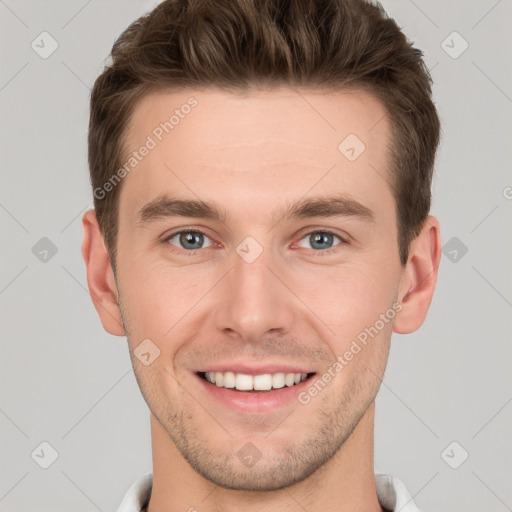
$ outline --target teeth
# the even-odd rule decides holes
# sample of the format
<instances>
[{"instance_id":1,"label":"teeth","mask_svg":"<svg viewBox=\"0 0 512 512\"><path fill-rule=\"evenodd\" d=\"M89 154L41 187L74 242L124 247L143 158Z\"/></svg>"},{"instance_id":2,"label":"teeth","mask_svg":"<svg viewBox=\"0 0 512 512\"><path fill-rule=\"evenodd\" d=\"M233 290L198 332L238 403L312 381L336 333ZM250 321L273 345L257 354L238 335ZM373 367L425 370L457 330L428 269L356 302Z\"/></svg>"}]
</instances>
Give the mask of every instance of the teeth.
<instances>
[{"instance_id":1,"label":"teeth","mask_svg":"<svg viewBox=\"0 0 512 512\"><path fill-rule=\"evenodd\" d=\"M235 387L238 390L252 390L253 388L253 377L249 375L241 374L236 374Z\"/></svg>"},{"instance_id":2,"label":"teeth","mask_svg":"<svg viewBox=\"0 0 512 512\"><path fill-rule=\"evenodd\" d=\"M224 377L222 372L215 372L215 382L218 387L223 387L223 385Z\"/></svg>"},{"instance_id":3,"label":"teeth","mask_svg":"<svg viewBox=\"0 0 512 512\"><path fill-rule=\"evenodd\" d=\"M235 374L232 372L225 372L224 375L224 383L223 383L225 388L235 388Z\"/></svg>"},{"instance_id":4,"label":"teeth","mask_svg":"<svg viewBox=\"0 0 512 512\"><path fill-rule=\"evenodd\" d=\"M267 390L271 389L273 381L272 376L271 374L265 374L261 375L258 375L253 377L253 389L256 390Z\"/></svg>"},{"instance_id":5,"label":"teeth","mask_svg":"<svg viewBox=\"0 0 512 512\"><path fill-rule=\"evenodd\" d=\"M240 373L229 372L206 372L205 377L208 382L213 383L218 387L231 388L235 388L241 391L248 391L255 390L268 391L272 389L279 389L286 386L289 387L299 383L306 379L307 374L293 373L287 373L263 374L254 376Z\"/></svg>"},{"instance_id":6,"label":"teeth","mask_svg":"<svg viewBox=\"0 0 512 512\"><path fill-rule=\"evenodd\" d=\"M294 385L295 374L290 374L292 373L284 375L284 383L286 386L290 386Z\"/></svg>"},{"instance_id":7,"label":"teeth","mask_svg":"<svg viewBox=\"0 0 512 512\"><path fill-rule=\"evenodd\" d=\"M272 387L275 388L283 388L285 385L285 374L283 373L277 373L272 376Z\"/></svg>"}]
</instances>

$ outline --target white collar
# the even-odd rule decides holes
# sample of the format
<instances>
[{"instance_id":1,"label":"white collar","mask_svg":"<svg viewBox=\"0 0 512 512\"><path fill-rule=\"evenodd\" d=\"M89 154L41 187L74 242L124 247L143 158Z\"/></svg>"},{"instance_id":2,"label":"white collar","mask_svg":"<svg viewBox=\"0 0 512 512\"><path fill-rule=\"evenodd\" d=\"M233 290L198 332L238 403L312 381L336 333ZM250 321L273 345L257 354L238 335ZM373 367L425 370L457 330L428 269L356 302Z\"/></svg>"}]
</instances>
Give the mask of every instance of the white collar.
<instances>
[{"instance_id":1,"label":"white collar","mask_svg":"<svg viewBox=\"0 0 512 512\"><path fill-rule=\"evenodd\" d=\"M417 507L405 485L400 479L391 475L375 472L375 479L378 498L380 506L394 512L420 512ZM118 512L140 512L149 501L152 489L153 479L152 473L148 473L132 484L126 493L117 511Z\"/></svg>"}]
</instances>

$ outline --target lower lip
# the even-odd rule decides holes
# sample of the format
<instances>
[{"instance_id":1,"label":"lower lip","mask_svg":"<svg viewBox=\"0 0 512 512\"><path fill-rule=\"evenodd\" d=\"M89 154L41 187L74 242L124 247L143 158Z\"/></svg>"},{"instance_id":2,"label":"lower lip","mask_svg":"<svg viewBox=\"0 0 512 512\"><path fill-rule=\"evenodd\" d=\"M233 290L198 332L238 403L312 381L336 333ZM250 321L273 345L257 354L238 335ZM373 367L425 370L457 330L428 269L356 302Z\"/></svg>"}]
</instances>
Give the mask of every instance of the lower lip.
<instances>
[{"instance_id":1,"label":"lower lip","mask_svg":"<svg viewBox=\"0 0 512 512\"><path fill-rule=\"evenodd\" d=\"M298 400L296 396L310 384L311 377L297 384L269 391L257 391L249 392L219 387L207 381L196 374L196 377L207 393L224 405L238 412L251 413L261 413L271 411L290 403L294 400Z\"/></svg>"}]
</instances>

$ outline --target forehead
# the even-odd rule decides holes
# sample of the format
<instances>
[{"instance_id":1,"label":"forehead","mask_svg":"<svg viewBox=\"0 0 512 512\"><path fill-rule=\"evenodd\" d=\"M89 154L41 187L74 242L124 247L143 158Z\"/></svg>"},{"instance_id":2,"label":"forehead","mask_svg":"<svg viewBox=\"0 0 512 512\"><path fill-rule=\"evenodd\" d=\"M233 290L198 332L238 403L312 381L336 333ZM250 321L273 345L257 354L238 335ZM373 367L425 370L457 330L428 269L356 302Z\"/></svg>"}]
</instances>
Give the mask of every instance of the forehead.
<instances>
[{"instance_id":1,"label":"forehead","mask_svg":"<svg viewBox=\"0 0 512 512\"><path fill-rule=\"evenodd\" d=\"M383 120L387 113L381 101L367 92L356 90L348 90L333 92L294 89L283 87L270 90L259 90L238 94L217 89L193 90L181 90L148 94L136 103L127 132L127 142L136 144L136 139L151 133L156 139L171 134L182 143L188 141L180 136L187 128L194 131L196 140L187 142L201 143L210 150L223 150L226 145L241 144L259 144L254 138L264 136L267 141L271 138L278 142L283 140L289 144L295 143L300 146L322 142L326 145L334 143L346 133L354 133L370 145L388 128Z\"/></svg>"},{"instance_id":2,"label":"forehead","mask_svg":"<svg viewBox=\"0 0 512 512\"><path fill-rule=\"evenodd\" d=\"M270 90L261 90L238 94L216 89L192 90L152 93L141 99L135 107L126 134L125 148L128 155L144 146L151 147L124 179L121 194L133 209L166 192L190 197L211 198L213 193L222 200L235 195L243 202L263 204L262 193L270 200L288 195L293 199L315 187L315 194L338 188L356 194L372 183L378 188L387 188L389 125L384 105L369 93L356 90L324 92L283 88Z\"/></svg>"}]
</instances>

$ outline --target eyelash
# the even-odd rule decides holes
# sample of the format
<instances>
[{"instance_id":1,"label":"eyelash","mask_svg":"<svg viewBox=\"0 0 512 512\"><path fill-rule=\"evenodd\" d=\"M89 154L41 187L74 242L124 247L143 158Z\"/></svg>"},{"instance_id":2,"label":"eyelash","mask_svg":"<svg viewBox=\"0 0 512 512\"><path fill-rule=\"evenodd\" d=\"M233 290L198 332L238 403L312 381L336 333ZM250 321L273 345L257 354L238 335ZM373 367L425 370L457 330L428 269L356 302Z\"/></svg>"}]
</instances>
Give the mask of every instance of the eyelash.
<instances>
[{"instance_id":1,"label":"eyelash","mask_svg":"<svg viewBox=\"0 0 512 512\"><path fill-rule=\"evenodd\" d=\"M169 240L177 235L185 233L200 233L209 238L208 234L201 229L195 228L193 229L183 229L172 233L166 237L163 241L168 247L171 252L184 252L189 255L194 255L196 251L200 251L204 249L187 250L178 248L169 243ZM316 233L333 235L339 239L340 243L329 249L319 250L312 249L316 254L320 254L324 256L328 256L337 250L341 245L345 245L348 243L341 236L327 229L322 229L320 230L313 230L304 234L299 240L299 241L312 234Z\"/></svg>"}]
</instances>

